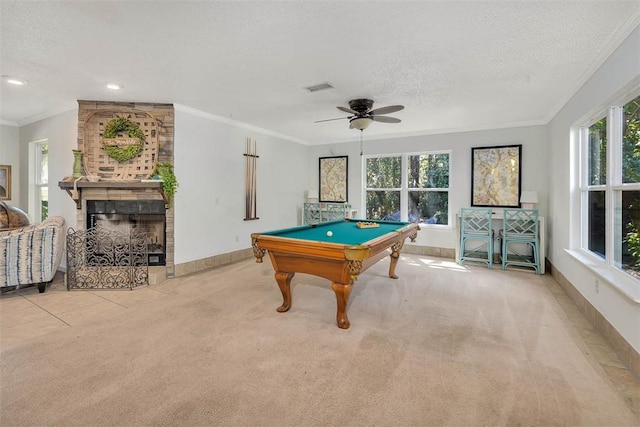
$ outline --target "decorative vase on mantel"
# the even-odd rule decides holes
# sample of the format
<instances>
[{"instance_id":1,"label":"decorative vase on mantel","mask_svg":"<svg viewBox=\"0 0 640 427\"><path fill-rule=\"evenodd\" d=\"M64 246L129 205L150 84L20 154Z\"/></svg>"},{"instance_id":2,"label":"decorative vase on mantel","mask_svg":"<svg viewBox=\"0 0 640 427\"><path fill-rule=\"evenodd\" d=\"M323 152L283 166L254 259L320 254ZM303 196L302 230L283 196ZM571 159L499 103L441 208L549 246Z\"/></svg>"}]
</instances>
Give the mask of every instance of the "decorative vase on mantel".
<instances>
[{"instance_id":1,"label":"decorative vase on mantel","mask_svg":"<svg viewBox=\"0 0 640 427\"><path fill-rule=\"evenodd\" d=\"M82 162L83 152L80 150L73 149L75 150L72 150L74 156L73 171L73 175L72 173L73 178L80 178L83 174L83 167Z\"/></svg>"}]
</instances>

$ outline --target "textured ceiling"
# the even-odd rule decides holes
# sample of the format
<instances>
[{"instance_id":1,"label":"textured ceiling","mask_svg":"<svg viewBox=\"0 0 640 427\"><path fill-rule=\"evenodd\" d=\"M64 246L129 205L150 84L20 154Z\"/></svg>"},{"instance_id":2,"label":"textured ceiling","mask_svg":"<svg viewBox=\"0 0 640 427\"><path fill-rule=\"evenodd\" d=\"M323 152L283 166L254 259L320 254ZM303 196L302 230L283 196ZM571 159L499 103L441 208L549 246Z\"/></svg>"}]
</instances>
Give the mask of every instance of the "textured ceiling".
<instances>
[{"instance_id":1,"label":"textured ceiling","mask_svg":"<svg viewBox=\"0 0 640 427\"><path fill-rule=\"evenodd\" d=\"M27 86L12 87L3 81L0 87L0 121L19 125L74 107L77 100L131 101L172 103L229 120L245 123L302 143L317 144L356 140L360 131L349 129L347 119L320 123L314 121L347 116L334 107L347 105L349 99L366 97L375 100L374 108L401 103L406 109L389 115L403 120L400 124L374 123L365 131L366 138L375 138L546 123L640 22L640 1L380 1L289 1L285 2L207 1L60 1L34 2L1 0L0 5L0 73L28 80ZM328 81L335 89L310 94L304 87ZM108 82L118 82L124 88L116 93L105 88Z\"/></svg>"}]
</instances>

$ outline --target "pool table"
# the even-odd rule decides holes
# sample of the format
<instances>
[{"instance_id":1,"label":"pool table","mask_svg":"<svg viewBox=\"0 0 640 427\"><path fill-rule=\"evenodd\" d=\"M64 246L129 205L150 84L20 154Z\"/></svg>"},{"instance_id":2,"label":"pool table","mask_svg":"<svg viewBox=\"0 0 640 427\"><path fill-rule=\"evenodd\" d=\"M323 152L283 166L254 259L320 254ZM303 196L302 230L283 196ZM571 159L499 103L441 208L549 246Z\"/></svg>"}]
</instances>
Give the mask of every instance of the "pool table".
<instances>
[{"instance_id":1,"label":"pool table","mask_svg":"<svg viewBox=\"0 0 640 427\"><path fill-rule=\"evenodd\" d=\"M290 283L296 272L315 275L330 280L337 299L337 326L345 330L351 326L346 312L352 286L358 275L390 253L389 277L396 279L395 270L402 247L407 237L414 241L419 230L418 224L403 222L347 219L261 233L251 234L254 254L257 263L261 262L267 250L275 272L275 277L283 297L283 304L277 308L277 312L286 312L291 308L292 300ZM371 228L358 228L358 222L370 222Z\"/></svg>"}]
</instances>

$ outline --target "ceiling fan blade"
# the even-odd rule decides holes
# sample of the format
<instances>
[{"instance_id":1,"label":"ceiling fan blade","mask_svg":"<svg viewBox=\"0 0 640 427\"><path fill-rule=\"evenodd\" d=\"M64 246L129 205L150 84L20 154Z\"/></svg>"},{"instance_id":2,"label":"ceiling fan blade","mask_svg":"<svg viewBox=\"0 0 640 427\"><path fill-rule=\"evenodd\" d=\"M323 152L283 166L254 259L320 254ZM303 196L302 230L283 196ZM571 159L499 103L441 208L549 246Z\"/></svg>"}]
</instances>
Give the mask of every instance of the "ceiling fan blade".
<instances>
[{"instance_id":1,"label":"ceiling fan blade","mask_svg":"<svg viewBox=\"0 0 640 427\"><path fill-rule=\"evenodd\" d=\"M389 123L397 123L401 122L401 120L393 117L381 116L371 116L371 119L375 121Z\"/></svg>"},{"instance_id":2,"label":"ceiling fan blade","mask_svg":"<svg viewBox=\"0 0 640 427\"><path fill-rule=\"evenodd\" d=\"M344 112L356 115L361 114L356 111L346 107L338 106L336 108Z\"/></svg>"},{"instance_id":3,"label":"ceiling fan blade","mask_svg":"<svg viewBox=\"0 0 640 427\"><path fill-rule=\"evenodd\" d=\"M343 117L339 118L328 119L316 121L313 123L317 123L331 121L347 119L349 119L352 117Z\"/></svg>"},{"instance_id":4,"label":"ceiling fan blade","mask_svg":"<svg viewBox=\"0 0 640 427\"><path fill-rule=\"evenodd\" d=\"M367 114L369 114L373 115L382 114L387 114L395 112L404 109L404 106L400 105L393 105L391 106L383 107L372 110Z\"/></svg>"}]
</instances>

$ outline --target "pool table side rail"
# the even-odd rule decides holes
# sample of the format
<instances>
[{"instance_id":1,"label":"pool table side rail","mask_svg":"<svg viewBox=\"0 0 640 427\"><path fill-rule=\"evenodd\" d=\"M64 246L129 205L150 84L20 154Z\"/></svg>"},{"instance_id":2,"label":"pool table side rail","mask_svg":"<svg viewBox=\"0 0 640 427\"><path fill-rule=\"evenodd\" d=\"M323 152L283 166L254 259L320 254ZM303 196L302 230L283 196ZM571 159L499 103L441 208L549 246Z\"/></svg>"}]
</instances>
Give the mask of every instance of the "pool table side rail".
<instances>
[{"instance_id":1,"label":"pool table side rail","mask_svg":"<svg viewBox=\"0 0 640 427\"><path fill-rule=\"evenodd\" d=\"M349 252L368 252L368 248L363 246L355 246L326 242L301 240L299 239L280 237L256 233L251 235L254 248L254 256L256 247L262 250L281 252L294 252L302 256L315 257L320 257L329 259L344 260L347 248L354 249ZM257 262L262 262L258 258ZM264 254L259 257L255 257L262 258Z\"/></svg>"}]
</instances>

